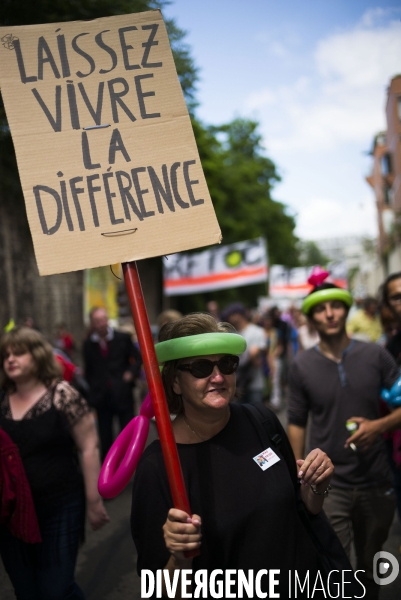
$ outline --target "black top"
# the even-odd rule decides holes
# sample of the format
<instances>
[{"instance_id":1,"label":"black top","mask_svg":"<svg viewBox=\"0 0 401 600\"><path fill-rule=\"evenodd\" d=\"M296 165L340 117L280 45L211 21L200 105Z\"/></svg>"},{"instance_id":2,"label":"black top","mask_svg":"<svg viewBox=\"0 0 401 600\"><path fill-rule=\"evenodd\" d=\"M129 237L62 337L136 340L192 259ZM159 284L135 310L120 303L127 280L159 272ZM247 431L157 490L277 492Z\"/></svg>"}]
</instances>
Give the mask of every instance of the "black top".
<instances>
[{"instance_id":1,"label":"black top","mask_svg":"<svg viewBox=\"0 0 401 600\"><path fill-rule=\"evenodd\" d=\"M182 470L192 512L202 517L202 537L201 554L193 560L192 569L242 569L246 572L252 568L255 574L262 569L280 569L280 586L274 590L280 592L282 598L287 598L288 571L297 569L300 574L309 569L311 578L317 567L315 550L298 519L294 486L286 462L295 460L284 431L281 451L274 449L280 460L264 471L252 458L265 450L245 409L238 405L231 405L231 417L225 428L209 441L193 444L177 444ZM138 553L138 574L143 569L157 570L165 567L170 557L164 542L162 528L169 509L173 506L159 441L155 441L147 448L140 461L134 480L131 525L132 534ZM268 592L267 577L262 577L262 588Z\"/></svg>"},{"instance_id":2,"label":"black top","mask_svg":"<svg viewBox=\"0 0 401 600\"><path fill-rule=\"evenodd\" d=\"M102 354L99 343L90 338L85 340L83 350L85 369L85 377L90 387L88 402L96 408L102 408L110 399L115 408L123 410L132 406L132 387L135 381L129 382L123 381L123 372L131 371L134 379L139 375L142 359L139 351L132 342L131 336L127 333L113 330L113 337L107 343L107 355Z\"/></svg>"},{"instance_id":3,"label":"black top","mask_svg":"<svg viewBox=\"0 0 401 600\"><path fill-rule=\"evenodd\" d=\"M73 387L63 380L50 387L29 411L25 414L21 420L13 420L11 413L7 393L0 402L0 425L18 447L25 470L32 492L34 503L41 506L47 505L51 506L70 492L82 488L83 483L74 442L71 433L71 429L89 410L87 403Z\"/></svg>"},{"instance_id":4,"label":"black top","mask_svg":"<svg viewBox=\"0 0 401 600\"><path fill-rule=\"evenodd\" d=\"M291 337L291 326L285 321L279 318L275 320L274 326L277 331L278 339L281 344L283 348L283 356L287 356L288 349L288 345Z\"/></svg>"},{"instance_id":5,"label":"black top","mask_svg":"<svg viewBox=\"0 0 401 600\"><path fill-rule=\"evenodd\" d=\"M312 417L309 447L314 448L318 447L325 451L332 461L335 467L332 484L341 488L372 487L391 484L392 479L383 438L380 435L367 451L354 451L350 448L344 448L345 440L351 435L346 428L346 421L354 416L363 417L371 420L380 419L380 392L382 388L390 389L399 376L397 366L388 352L379 345L353 340L350 345L343 353L341 362L337 363L323 355L316 347L305 351L297 355L291 365L289 378L290 390L288 405L288 423L306 428L309 410Z\"/></svg>"}]
</instances>

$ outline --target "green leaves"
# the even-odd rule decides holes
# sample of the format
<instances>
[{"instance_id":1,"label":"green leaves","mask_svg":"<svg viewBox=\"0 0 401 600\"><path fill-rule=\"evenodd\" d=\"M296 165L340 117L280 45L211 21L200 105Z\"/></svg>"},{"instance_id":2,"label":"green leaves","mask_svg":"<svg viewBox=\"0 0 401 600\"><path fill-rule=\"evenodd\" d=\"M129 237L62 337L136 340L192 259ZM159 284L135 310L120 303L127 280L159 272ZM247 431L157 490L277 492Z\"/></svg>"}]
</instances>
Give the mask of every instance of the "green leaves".
<instances>
[{"instance_id":1,"label":"green leaves","mask_svg":"<svg viewBox=\"0 0 401 600\"><path fill-rule=\"evenodd\" d=\"M323 254L315 242L311 241L301 241L298 245L299 254L300 266L312 266L316 265L325 266L329 262L329 258Z\"/></svg>"},{"instance_id":2,"label":"green leaves","mask_svg":"<svg viewBox=\"0 0 401 600\"><path fill-rule=\"evenodd\" d=\"M270 263L298 266L297 238L294 233L295 219L287 213L286 205L274 200L271 195L275 184L280 181L280 177L272 160L265 155L261 136L256 122L244 119L237 119L220 127L204 125L194 118L192 123L206 179L222 232L224 245L263 236L267 239ZM231 302L240 300L249 306L256 306L258 297L266 295L266 284L253 285L188 296L178 296L175 300L175 306L184 313L205 310L207 302L212 299L218 302L221 307Z\"/></svg>"}]
</instances>

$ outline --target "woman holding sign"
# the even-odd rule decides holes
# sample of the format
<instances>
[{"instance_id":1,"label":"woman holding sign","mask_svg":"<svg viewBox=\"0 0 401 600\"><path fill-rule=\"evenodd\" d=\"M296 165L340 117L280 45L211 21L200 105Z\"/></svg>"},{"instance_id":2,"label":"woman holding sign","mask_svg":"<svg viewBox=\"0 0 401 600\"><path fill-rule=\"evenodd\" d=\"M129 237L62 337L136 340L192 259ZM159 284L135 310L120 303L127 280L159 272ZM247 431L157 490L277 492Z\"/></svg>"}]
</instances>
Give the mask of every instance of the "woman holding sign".
<instances>
[{"instance_id":1,"label":"woman holding sign","mask_svg":"<svg viewBox=\"0 0 401 600\"><path fill-rule=\"evenodd\" d=\"M74 580L74 569L79 546L84 534L85 512L93 529L101 528L109 519L97 490L97 480L100 468L97 436L94 419L85 400L66 382L60 380L60 370L54 358L52 348L40 333L32 329L21 327L4 334L0 342L0 390L0 426L17 446L31 491L23 501L32 508L32 498L38 521L41 541L37 543L26 543L22 530L17 532L6 524L0 527L0 554L19 600L84 600L83 593ZM16 500L21 504L21 497Z\"/></svg>"},{"instance_id":2,"label":"woman holding sign","mask_svg":"<svg viewBox=\"0 0 401 600\"><path fill-rule=\"evenodd\" d=\"M159 442L155 442L148 447L140 461L134 481L131 524L133 538L138 551L138 572L150 584L150 595L153 581L157 594L157 570L167 569L169 573L168 588L163 578L163 590L171 597L180 597L179 587L171 592L170 584L176 570L192 570L192 588L197 584L196 572L205 568L210 573L216 570L253 571L255 576L262 570L278 569L280 574L273 590L288 598L288 573L295 570L303 577L308 571L313 578L318 570L317 553L297 516L295 479L299 478L302 500L311 513L318 513L328 492L333 466L327 455L317 448L296 464L285 433L275 416L267 411L282 439L279 446L264 440L265 430L260 431L260 420L245 406L233 403L236 389L235 371L246 343L230 324L217 322L210 315L200 313L187 316L162 328L156 350L159 363L163 365L162 376L170 411L174 415L173 428L192 511L192 516L173 507ZM269 591L268 577L262 577L260 585L263 592ZM186 553L197 550L201 553L194 558L187 558Z\"/></svg>"}]
</instances>

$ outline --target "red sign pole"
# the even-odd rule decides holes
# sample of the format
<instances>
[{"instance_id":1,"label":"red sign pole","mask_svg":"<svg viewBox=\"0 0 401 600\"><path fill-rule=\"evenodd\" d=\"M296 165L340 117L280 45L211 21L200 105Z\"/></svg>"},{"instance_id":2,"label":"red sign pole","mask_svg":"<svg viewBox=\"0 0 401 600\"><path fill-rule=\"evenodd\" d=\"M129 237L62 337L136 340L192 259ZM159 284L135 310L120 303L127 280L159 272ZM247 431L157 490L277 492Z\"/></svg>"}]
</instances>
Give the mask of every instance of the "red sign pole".
<instances>
[{"instance_id":1,"label":"red sign pole","mask_svg":"<svg viewBox=\"0 0 401 600\"><path fill-rule=\"evenodd\" d=\"M133 316L136 331L144 364L145 371L153 406L162 450L174 506L192 515L185 487L177 449L175 441L156 354L143 295L136 262L131 262L122 264L125 282ZM200 553L197 549L194 553L188 553L187 556L195 556Z\"/></svg>"}]
</instances>

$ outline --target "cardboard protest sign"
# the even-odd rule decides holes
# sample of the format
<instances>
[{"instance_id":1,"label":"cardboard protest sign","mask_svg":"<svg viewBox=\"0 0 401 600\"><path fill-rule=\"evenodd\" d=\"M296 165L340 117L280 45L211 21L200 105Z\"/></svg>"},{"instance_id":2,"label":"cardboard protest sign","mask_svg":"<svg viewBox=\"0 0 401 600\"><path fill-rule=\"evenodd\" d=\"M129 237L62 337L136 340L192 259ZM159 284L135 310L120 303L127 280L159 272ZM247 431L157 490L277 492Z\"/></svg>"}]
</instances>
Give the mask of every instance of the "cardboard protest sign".
<instances>
[{"instance_id":1,"label":"cardboard protest sign","mask_svg":"<svg viewBox=\"0 0 401 600\"><path fill-rule=\"evenodd\" d=\"M259 283L266 283L268 278L268 263L266 243L265 239L261 237L256 239L212 248L199 253L188 253L182 252L164 258L163 262L164 272L164 293L169 296L196 293L206 291L211 291Z\"/></svg>"},{"instance_id":2,"label":"cardboard protest sign","mask_svg":"<svg viewBox=\"0 0 401 600\"><path fill-rule=\"evenodd\" d=\"M220 242L221 234L207 188L189 117L176 71L164 23L159 10L87 21L0 28L0 85L13 138L38 267L42 275L78 270L172 253Z\"/></svg>"}]
</instances>

